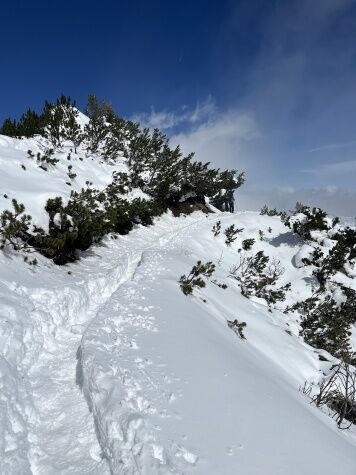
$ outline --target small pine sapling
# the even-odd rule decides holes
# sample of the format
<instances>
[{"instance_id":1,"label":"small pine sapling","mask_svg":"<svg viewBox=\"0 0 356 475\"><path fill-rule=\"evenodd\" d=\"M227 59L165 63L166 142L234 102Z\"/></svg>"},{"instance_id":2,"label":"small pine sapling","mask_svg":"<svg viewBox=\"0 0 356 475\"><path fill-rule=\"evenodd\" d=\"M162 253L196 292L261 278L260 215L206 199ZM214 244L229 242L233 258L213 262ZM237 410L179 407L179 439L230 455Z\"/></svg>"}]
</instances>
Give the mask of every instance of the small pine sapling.
<instances>
[{"instance_id":1,"label":"small pine sapling","mask_svg":"<svg viewBox=\"0 0 356 475\"><path fill-rule=\"evenodd\" d=\"M191 271L188 276L182 275L179 280L180 287L182 291L185 295L191 295L195 287L198 288L205 288L206 284L203 277L207 278L207 279L211 277L215 270L215 265L210 261L204 264L199 260L193 267Z\"/></svg>"},{"instance_id":2,"label":"small pine sapling","mask_svg":"<svg viewBox=\"0 0 356 475\"><path fill-rule=\"evenodd\" d=\"M229 246L237 239L237 235L242 232L244 228L238 229L237 227L235 230L235 225L232 225L225 229L224 233L226 237L225 242L226 245Z\"/></svg>"},{"instance_id":3,"label":"small pine sapling","mask_svg":"<svg viewBox=\"0 0 356 475\"><path fill-rule=\"evenodd\" d=\"M41 155L40 151L39 153L38 151L36 158L38 166L45 171L48 171L48 166L56 166L56 165L59 161L58 159L51 157L55 154L53 149L46 149L44 155Z\"/></svg>"},{"instance_id":4,"label":"small pine sapling","mask_svg":"<svg viewBox=\"0 0 356 475\"><path fill-rule=\"evenodd\" d=\"M217 221L217 223L213 226L212 231L214 235L214 237L216 237L220 234L221 230L221 221L219 221L221 220Z\"/></svg>"},{"instance_id":5,"label":"small pine sapling","mask_svg":"<svg viewBox=\"0 0 356 475\"><path fill-rule=\"evenodd\" d=\"M246 251L250 250L254 244L256 239L250 238L243 241L242 242L242 248Z\"/></svg>"}]
</instances>

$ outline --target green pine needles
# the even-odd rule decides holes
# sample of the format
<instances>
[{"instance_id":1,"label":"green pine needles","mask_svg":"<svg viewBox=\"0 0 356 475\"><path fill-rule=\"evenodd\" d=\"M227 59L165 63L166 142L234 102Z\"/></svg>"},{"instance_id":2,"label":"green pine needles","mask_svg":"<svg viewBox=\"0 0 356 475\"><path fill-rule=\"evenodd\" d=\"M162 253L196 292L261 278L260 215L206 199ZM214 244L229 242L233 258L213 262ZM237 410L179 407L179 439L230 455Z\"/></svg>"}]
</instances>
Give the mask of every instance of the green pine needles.
<instances>
[{"instance_id":1,"label":"green pine needles","mask_svg":"<svg viewBox=\"0 0 356 475\"><path fill-rule=\"evenodd\" d=\"M195 288L204 288L206 285L205 279L209 279L215 271L215 265L210 261L204 264L199 260L193 267L188 276L182 275L179 280L180 287L184 295L191 295Z\"/></svg>"}]
</instances>

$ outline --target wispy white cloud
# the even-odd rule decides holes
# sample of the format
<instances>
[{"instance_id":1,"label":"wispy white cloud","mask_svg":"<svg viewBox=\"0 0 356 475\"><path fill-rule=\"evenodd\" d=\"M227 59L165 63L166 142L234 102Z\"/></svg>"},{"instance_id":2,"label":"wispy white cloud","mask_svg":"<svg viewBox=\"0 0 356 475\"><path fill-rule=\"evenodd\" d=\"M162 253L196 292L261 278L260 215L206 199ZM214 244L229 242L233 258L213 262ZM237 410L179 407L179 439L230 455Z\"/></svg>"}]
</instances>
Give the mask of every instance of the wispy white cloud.
<instances>
[{"instance_id":1,"label":"wispy white cloud","mask_svg":"<svg viewBox=\"0 0 356 475\"><path fill-rule=\"evenodd\" d=\"M183 124L196 124L208 119L216 113L216 103L210 95L204 102L198 102L195 108L191 109L186 106L182 106L179 110L175 111L166 111L168 110L156 111L152 105L150 113L144 112L134 114L131 118L132 120L140 123L142 127L157 128L164 130L172 129Z\"/></svg>"},{"instance_id":2,"label":"wispy white cloud","mask_svg":"<svg viewBox=\"0 0 356 475\"><path fill-rule=\"evenodd\" d=\"M250 172L256 162L244 150L245 144L262 138L253 115L239 110L235 108L224 111L219 111L213 98L209 96L206 100L197 104L195 108L181 107L179 111L166 111L156 112L152 109L150 113L137 113L133 119L139 121L145 127L157 127L168 132L172 146L180 145L183 154L195 153L196 159L205 162L210 162L216 167L234 168L243 171Z\"/></svg>"},{"instance_id":3,"label":"wispy white cloud","mask_svg":"<svg viewBox=\"0 0 356 475\"><path fill-rule=\"evenodd\" d=\"M260 134L257 125L253 116L249 114L232 109L222 113L216 110L210 111L205 120L192 123L191 127L187 131L174 134L171 138L172 145L179 145L185 154L194 152L198 160L206 162L210 162L217 167L228 167L246 171L247 164L251 165L252 160L248 160L247 156L244 152L244 145L248 142L260 139Z\"/></svg>"},{"instance_id":4,"label":"wispy white cloud","mask_svg":"<svg viewBox=\"0 0 356 475\"><path fill-rule=\"evenodd\" d=\"M309 152L317 152L321 151L332 150L349 147L356 144L356 140L346 142L329 144L310 149Z\"/></svg>"}]
</instances>

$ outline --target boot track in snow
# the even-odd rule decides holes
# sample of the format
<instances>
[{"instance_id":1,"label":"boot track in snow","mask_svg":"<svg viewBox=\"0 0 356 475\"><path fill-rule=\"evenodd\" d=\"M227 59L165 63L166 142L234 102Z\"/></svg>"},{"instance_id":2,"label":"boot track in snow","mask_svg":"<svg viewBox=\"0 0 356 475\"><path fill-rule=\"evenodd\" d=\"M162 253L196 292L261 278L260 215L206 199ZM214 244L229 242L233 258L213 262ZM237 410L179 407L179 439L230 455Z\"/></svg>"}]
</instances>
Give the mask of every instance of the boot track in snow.
<instances>
[{"instance_id":1,"label":"boot track in snow","mask_svg":"<svg viewBox=\"0 0 356 475\"><path fill-rule=\"evenodd\" d=\"M86 394L87 401L82 395L83 375L81 364L81 341L82 335L106 308L117 290L132 278L136 269L142 263L143 249L156 248L185 232L189 227L199 225L196 221L182 227L181 221L177 229L157 235L153 227L151 232L136 232L141 237L135 240L132 235L121 239L127 243L129 248L114 245L116 256L111 248L111 256L102 257L102 262L98 263L98 258L85 258L73 267L73 273L84 277L76 281L75 287L66 287L55 291L39 288L27 293L27 288L21 288L16 291L26 295L33 305L32 318L38 322L43 333L43 347L29 373L29 378L34 409L29 420L29 458L32 474L59 474L86 473L104 475L109 472L120 473L112 465L109 449L97 418L94 423L93 415L89 409L87 400L92 407L91 394ZM142 308L134 303L131 307L135 325L147 325L147 319L140 319L136 314ZM126 427L128 439L130 430L140 424L139 420L130 420L121 424ZM137 362L139 370L144 375L144 365ZM128 378L123 378L125 388L128 384ZM134 456L130 462L135 466ZM155 272L155 268L150 268L150 272Z\"/></svg>"}]
</instances>

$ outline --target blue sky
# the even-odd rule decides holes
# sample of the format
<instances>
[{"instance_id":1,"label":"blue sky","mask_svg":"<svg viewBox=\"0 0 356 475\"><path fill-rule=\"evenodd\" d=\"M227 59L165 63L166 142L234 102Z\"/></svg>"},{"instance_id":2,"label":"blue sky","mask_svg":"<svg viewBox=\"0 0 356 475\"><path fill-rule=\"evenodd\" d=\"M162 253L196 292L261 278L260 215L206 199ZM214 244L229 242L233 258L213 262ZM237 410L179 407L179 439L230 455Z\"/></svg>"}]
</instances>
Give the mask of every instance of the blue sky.
<instances>
[{"instance_id":1,"label":"blue sky","mask_svg":"<svg viewBox=\"0 0 356 475\"><path fill-rule=\"evenodd\" d=\"M1 6L0 120L7 116L18 117L26 107L40 109L44 99L54 100L61 91L76 98L82 107L89 92L109 100L120 115L140 119L144 124L162 127L175 143L181 143L185 151L196 151L199 159L211 161L218 166L236 167L247 171L247 184L241 192L241 206L258 207L265 201L278 206L290 206L298 199L321 205L338 214L356 215L356 0L330 0L168 1L107 1L13 1Z\"/></svg>"}]
</instances>

